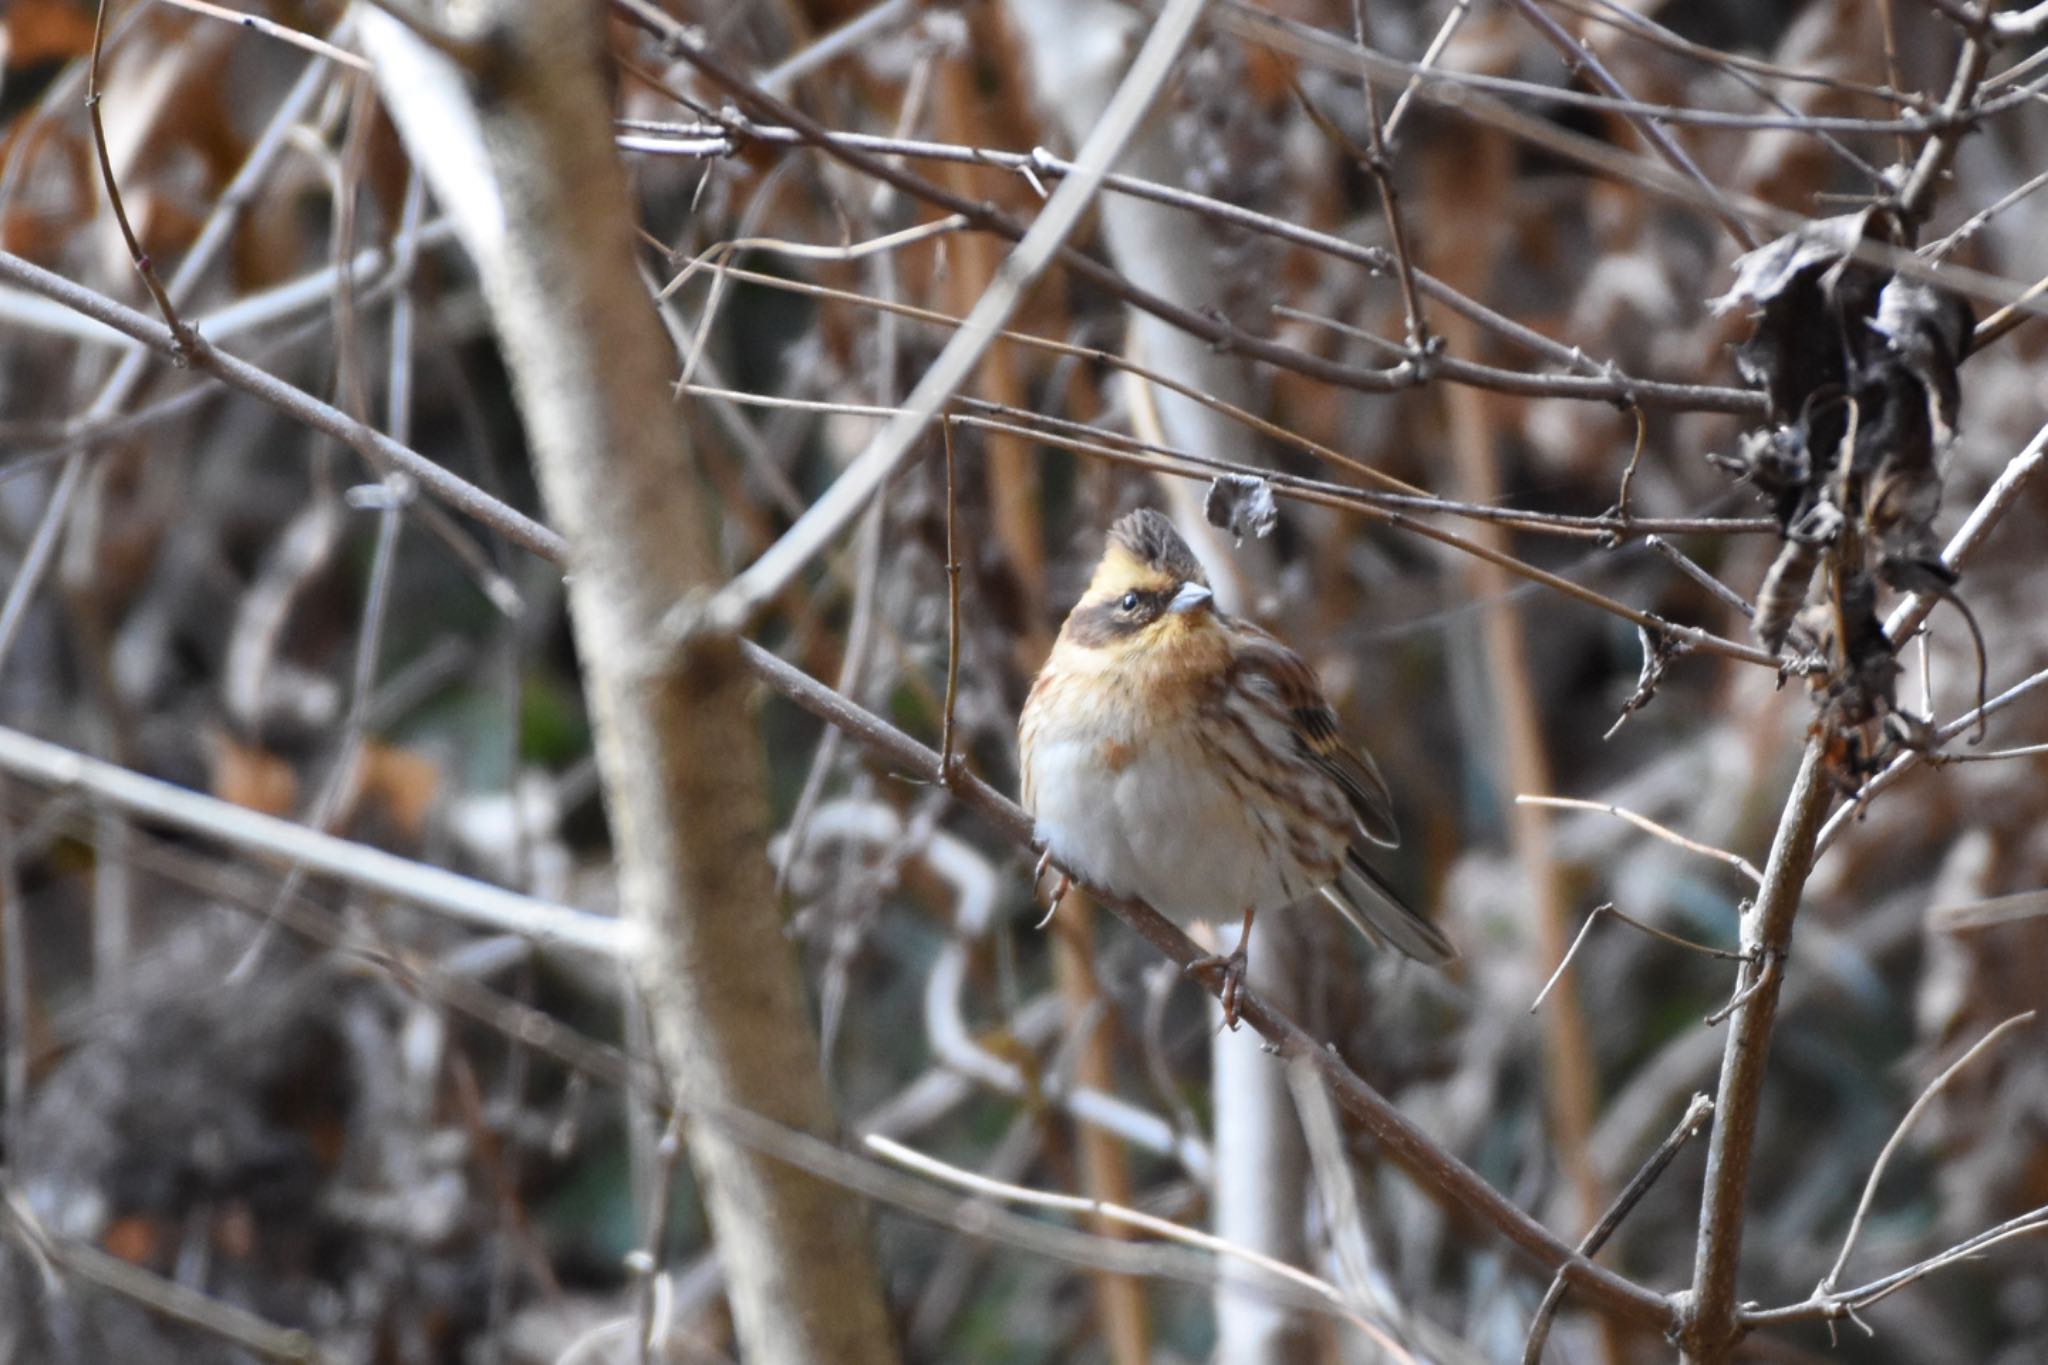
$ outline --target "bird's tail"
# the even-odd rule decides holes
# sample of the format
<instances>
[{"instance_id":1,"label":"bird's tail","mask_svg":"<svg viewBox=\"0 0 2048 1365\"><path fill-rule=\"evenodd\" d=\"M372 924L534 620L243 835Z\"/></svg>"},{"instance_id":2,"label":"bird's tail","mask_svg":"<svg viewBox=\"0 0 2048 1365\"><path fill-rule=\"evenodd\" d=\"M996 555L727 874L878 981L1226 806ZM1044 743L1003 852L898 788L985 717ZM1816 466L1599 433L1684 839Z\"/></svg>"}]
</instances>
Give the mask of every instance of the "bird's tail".
<instances>
[{"instance_id":1,"label":"bird's tail","mask_svg":"<svg viewBox=\"0 0 2048 1365\"><path fill-rule=\"evenodd\" d=\"M1406 904L1382 876L1372 869L1355 850L1348 851L1337 880L1322 890L1322 894L1355 930L1379 947L1392 946L1406 956L1429 965L1441 965L1456 959L1456 949L1432 923Z\"/></svg>"}]
</instances>

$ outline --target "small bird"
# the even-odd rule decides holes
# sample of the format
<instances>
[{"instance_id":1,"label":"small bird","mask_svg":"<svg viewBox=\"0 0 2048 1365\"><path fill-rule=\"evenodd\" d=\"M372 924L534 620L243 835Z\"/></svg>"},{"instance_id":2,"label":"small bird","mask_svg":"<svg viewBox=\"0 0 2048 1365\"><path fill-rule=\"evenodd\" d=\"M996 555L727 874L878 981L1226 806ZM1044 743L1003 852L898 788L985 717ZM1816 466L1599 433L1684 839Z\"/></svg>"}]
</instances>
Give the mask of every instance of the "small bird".
<instances>
[{"instance_id":1,"label":"small bird","mask_svg":"<svg viewBox=\"0 0 2048 1365\"><path fill-rule=\"evenodd\" d=\"M1220 970L1225 1022L1236 1027L1253 917L1321 894L1367 940L1430 964L1448 963L1456 953L1438 929L1406 905L1365 859L1370 846L1395 847L1399 838L1387 786L1370 756L1347 745L1312 668L1272 634L1218 610L1202 568L1165 515L1145 508L1118 519L1083 598L1071 610L1019 718L1023 800L1047 854L1085 882L1119 894L1134 895L1178 921L1243 919L1234 951L1191 964L1190 973Z\"/></svg>"}]
</instances>

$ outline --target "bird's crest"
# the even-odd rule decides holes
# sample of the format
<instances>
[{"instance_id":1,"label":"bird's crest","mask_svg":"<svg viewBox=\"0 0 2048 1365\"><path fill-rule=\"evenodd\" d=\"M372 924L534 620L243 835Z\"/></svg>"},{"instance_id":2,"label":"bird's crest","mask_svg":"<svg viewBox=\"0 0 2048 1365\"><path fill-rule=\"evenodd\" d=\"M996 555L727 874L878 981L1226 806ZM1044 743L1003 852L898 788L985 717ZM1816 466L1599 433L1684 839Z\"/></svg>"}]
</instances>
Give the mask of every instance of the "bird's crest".
<instances>
[{"instance_id":1,"label":"bird's crest","mask_svg":"<svg viewBox=\"0 0 2048 1365\"><path fill-rule=\"evenodd\" d=\"M1199 562L1165 515L1153 509L1145 508L1127 514L1112 525L1108 536L1111 546L1122 549L1145 568L1155 570L1178 582L1208 582Z\"/></svg>"}]
</instances>

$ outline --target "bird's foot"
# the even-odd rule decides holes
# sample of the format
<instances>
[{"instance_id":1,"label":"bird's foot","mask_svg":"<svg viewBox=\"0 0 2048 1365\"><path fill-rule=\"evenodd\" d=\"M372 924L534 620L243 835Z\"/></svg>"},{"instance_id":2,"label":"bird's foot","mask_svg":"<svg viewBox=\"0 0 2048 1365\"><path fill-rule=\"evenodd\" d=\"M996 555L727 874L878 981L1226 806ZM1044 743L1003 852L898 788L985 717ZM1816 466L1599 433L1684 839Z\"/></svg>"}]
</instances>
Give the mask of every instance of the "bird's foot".
<instances>
[{"instance_id":1,"label":"bird's foot","mask_svg":"<svg viewBox=\"0 0 2048 1365\"><path fill-rule=\"evenodd\" d=\"M1229 954L1213 954L1190 963L1184 970L1186 975L1199 978L1215 973L1220 975L1217 993L1222 1008L1224 1025L1234 1031L1239 1027L1239 1013L1248 961L1245 944L1241 941Z\"/></svg>"},{"instance_id":2,"label":"bird's foot","mask_svg":"<svg viewBox=\"0 0 2048 1365\"><path fill-rule=\"evenodd\" d=\"M1050 924L1060 904L1072 886L1071 878L1062 871L1053 887L1047 902L1045 914L1035 927L1042 931ZM1049 848L1042 853L1035 866L1033 883L1034 893L1042 883L1051 863L1052 854Z\"/></svg>"}]
</instances>

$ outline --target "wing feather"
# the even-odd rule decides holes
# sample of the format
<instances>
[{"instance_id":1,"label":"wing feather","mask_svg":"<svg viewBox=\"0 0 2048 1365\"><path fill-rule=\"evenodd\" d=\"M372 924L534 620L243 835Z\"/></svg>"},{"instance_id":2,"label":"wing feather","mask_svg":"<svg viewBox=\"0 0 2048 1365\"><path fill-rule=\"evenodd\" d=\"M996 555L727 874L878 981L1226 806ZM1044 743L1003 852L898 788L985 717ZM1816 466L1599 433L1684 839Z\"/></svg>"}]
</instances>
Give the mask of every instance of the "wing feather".
<instances>
[{"instance_id":1,"label":"wing feather","mask_svg":"<svg viewBox=\"0 0 2048 1365\"><path fill-rule=\"evenodd\" d=\"M1244 633L1234 664L1247 681L1270 698L1287 722L1300 752L1339 784L1354 814L1361 834L1371 842L1387 847L1398 847L1400 837L1387 784L1371 756L1347 744L1313 669L1293 651L1266 632L1242 622L1232 622L1233 628Z\"/></svg>"}]
</instances>

